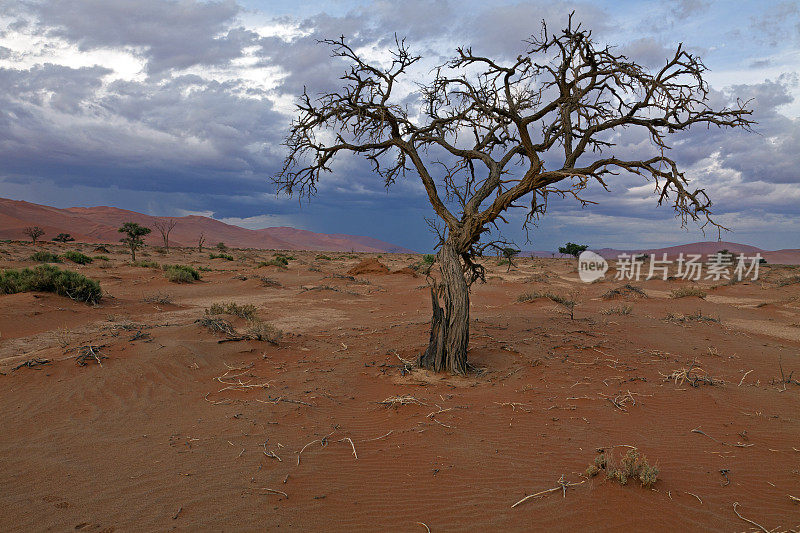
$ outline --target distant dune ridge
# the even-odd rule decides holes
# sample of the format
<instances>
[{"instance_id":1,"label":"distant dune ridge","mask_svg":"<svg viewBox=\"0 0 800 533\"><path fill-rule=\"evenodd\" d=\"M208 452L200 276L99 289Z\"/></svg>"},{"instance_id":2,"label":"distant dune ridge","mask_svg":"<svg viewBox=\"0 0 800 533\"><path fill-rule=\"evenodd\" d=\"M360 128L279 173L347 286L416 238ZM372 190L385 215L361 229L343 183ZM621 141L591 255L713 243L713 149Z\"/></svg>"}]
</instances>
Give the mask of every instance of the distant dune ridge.
<instances>
[{"instance_id":1,"label":"distant dune ridge","mask_svg":"<svg viewBox=\"0 0 800 533\"><path fill-rule=\"evenodd\" d=\"M76 207L63 209L26 202L0 198L0 239L26 240L23 230L26 226L38 225L46 231L43 240L50 240L59 233L70 233L78 242L99 243L119 243L120 235L117 230L124 222L132 221L152 228L153 232L145 240L152 245L162 244L161 236L154 228L153 221L171 219L179 221L170 235L170 246L196 246L199 234L204 233L206 238L205 247L212 247L220 241L231 247L269 249L409 253L414 251L396 245L365 236L317 233L288 227L278 227L253 230L240 227L202 216L193 215L181 217L156 217L112 207Z\"/></svg>"},{"instance_id":2,"label":"distant dune ridge","mask_svg":"<svg viewBox=\"0 0 800 533\"><path fill-rule=\"evenodd\" d=\"M648 254L659 260L666 252L668 260L675 260L681 253L685 255L692 254L699 254L704 257L726 249L730 252L737 255L743 253L747 257L751 257L758 253L770 263L777 264L800 264L800 249L785 249L774 251L769 251L753 246L724 241L707 241L661 248L648 248L623 250L611 248L588 248L607 259L615 259L621 254ZM566 257L562 254L542 251L522 252L522 255L538 257Z\"/></svg>"}]
</instances>

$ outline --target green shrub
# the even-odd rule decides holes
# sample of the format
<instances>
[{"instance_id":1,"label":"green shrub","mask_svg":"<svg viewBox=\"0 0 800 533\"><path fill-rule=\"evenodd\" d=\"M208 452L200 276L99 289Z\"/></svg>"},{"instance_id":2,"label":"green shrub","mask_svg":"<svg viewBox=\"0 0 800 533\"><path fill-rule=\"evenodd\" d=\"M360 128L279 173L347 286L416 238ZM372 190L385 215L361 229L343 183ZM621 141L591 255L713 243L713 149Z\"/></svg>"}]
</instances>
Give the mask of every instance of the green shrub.
<instances>
[{"instance_id":1,"label":"green shrub","mask_svg":"<svg viewBox=\"0 0 800 533\"><path fill-rule=\"evenodd\" d=\"M234 259L233 255L222 253L217 254L213 253L209 254L210 259L224 259L229 261L233 261Z\"/></svg>"},{"instance_id":2,"label":"green shrub","mask_svg":"<svg viewBox=\"0 0 800 533\"><path fill-rule=\"evenodd\" d=\"M89 303L97 303L102 297L102 291L98 282L72 271L62 270L52 265L40 265L30 269L0 271L0 293L9 294L34 291L39 292L51 292L68 297L74 300Z\"/></svg>"},{"instance_id":3,"label":"green shrub","mask_svg":"<svg viewBox=\"0 0 800 533\"><path fill-rule=\"evenodd\" d=\"M108 257L104 255L98 255L93 257L93 259L97 260L108 261L110 260L109 257Z\"/></svg>"},{"instance_id":4,"label":"green shrub","mask_svg":"<svg viewBox=\"0 0 800 533\"><path fill-rule=\"evenodd\" d=\"M75 263L83 265L91 263L93 260L92 258L82 253L72 250L65 252L64 257L67 259Z\"/></svg>"},{"instance_id":5,"label":"green shrub","mask_svg":"<svg viewBox=\"0 0 800 533\"><path fill-rule=\"evenodd\" d=\"M256 266L258 268L269 266L276 266L282 268L287 268L289 262L285 260L283 261L277 259L277 258L269 261L263 261L259 262Z\"/></svg>"},{"instance_id":6,"label":"green shrub","mask_svg":"<svg viewBox=\"0 0 800 533\"><path fill-rule=\"evenodd\" d=\"M45 263L60 263L62 262L61 258L57 255L53 253L45 251L38 251L31 255L30 259L34 261Z\"/></svg>"},{"instance_id":7,"label":"green shrub","mask_svg":"<svg viewBox=\"0 0 800 533\"><path fill-rule=\"evenodd\" d=\"M423 254L422 262L425 264L433 264L435 261L435 255L433 254L425 254L424 256Z\"/></svg>"},{"instance_id":8,"label":"green shrub","mask_svg":"<svg viewBox=\"0 0 800 533\"><path fill-rule=\"evenodd\" d=\"M166 277L169 281L179 283L191 283L196 280L200 280L200 274L194 268L184 265L164 265L163 268Z\"/></svg>"}]
</instances>

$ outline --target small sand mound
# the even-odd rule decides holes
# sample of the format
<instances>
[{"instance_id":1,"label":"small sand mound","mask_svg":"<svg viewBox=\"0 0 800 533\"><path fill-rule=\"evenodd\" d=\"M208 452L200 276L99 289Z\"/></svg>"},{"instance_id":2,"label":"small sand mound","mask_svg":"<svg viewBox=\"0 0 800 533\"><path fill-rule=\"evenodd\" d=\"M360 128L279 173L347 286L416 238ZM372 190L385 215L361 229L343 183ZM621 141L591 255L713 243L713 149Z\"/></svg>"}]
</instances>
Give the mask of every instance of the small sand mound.
<instances>
[{"instance_id":1,"label":"small sand mound","mask_svg":"<svg viewBox=\"0 0 800 533\"><path fill-rule=\"evenodd\" d=\"M347 271L347 274L354 276L358 275L373 274L377 274L381 275L389 273L389 268L380 262L375 258L368 258L359 263L351 269Z\"/></svg>"},{"instance_id":2,"label":"small sand mound","mask_svg":"<svg viewBox=\"0 0 800 533\"><path fill-rule=\"evenodd\" d=\"M418 275L416 271L409 267L404 267L392 272L391 273L391 274L402 275L407 275L415 278L419 276Z\"/></svg>"}]
</instances>

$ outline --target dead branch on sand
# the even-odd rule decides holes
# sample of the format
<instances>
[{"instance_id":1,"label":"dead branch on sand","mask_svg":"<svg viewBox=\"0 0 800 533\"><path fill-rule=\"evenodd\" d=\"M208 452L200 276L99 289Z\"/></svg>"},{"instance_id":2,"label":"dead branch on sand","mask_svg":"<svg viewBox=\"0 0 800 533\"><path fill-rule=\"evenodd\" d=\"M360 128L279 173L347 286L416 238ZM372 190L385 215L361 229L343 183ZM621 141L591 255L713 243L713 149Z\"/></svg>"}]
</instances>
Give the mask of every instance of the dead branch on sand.
<instances>
[{"instance_id":1,"label":"dead branch on sand","mask_svg":"<svg viewBox=\"0 0 800 533\"><path fill-rule=\"evenodd\" d=\"M408 395L398 396L390 397L382 401L376 403L397 408L400 406L413 404L425 406L425 403L412 396Z\"/></svg>"},{"instance_id":2,"label":"dead branch on sand","mask_svg":"<svg viewBox=\"0 0 800 533\"><path fill-rule=\"evenodd\" d=\"M709 376L700 368L695 366L697 362L693 361L689 368L684 368L673 371L672 374L667 375L660 373L665 379L665 381L674 381L677 387L686 382L695 388L703 384L712 385L719 385L724 383L724 381L720 379L715 379ZM698 375L698 371L702 372L704 375ZM694 369L694 375L691 374Z\"/></svg>"},{"instance_id":3,"label":"dead branch on sand","mask_svg":"<svg viewBox=\"0 0 800 533\"><path fill-rule=\"evenodd\" d=\"M739 504L738 502L734 502L733 505L733 509L737 516L741 519L757 527L762 531L765 533L770 533L768 530L759 524L751 520L744 517L738 512L737 507Z\"/></svg>"},{"instance_id":4,"label":"dead branch on sand","mask_svg":"<svg viewBox=\"0 0 800 533\"><path fill-rule=\"evenodd\" d=\"M25 367L33 368L37 366L47 364L52 362L48 359L38 358L33 358L23 362L12 368L12 371L15 371L20 368Z\"/></svg>"},{"instance_id":5,"label":"dead branch on sand","mask_svg":"<svg viewBox=\"0 0 800 533\"><path fill-rule=\"evenodd\" d=\"M100 349L106 346L104 345L98 346L92 345L87 345L85 346L78 347L74 349L80 353L76 358L76 364L80 366L85 366L92 360L96 361L102 367L101 359L107 359L107 357L101 354Z\"/></svg>"},{"instance_id":6,"label":"dead branch on sand","mask_svg":"<svg viewBox=\"0 0 800 533\"><path fill-rule=\"evenodd\" d=\"M351 445L354 457L355 457L356 461L358 458L354 444L351 438L347 437L340 439L339 442L348 441Z\"/></svg>"},{"instance_id":7,"label":"dead branch on sand","mask_svg":"<svg viewBox=\"0 0 800 533\"><path fill-rule=\"evenodd\" d=\"M510 508L514 508L530 499L549 493L561 490L563 491L563 497L566 497L566 490L568 487L575 486L582 484L586 482L586 480L576 483L570 482L566 482L563 473L558 482L558 486L553 488L544 490L531 495L527 496L513 504Z\"/></svg>"}]
</instances>

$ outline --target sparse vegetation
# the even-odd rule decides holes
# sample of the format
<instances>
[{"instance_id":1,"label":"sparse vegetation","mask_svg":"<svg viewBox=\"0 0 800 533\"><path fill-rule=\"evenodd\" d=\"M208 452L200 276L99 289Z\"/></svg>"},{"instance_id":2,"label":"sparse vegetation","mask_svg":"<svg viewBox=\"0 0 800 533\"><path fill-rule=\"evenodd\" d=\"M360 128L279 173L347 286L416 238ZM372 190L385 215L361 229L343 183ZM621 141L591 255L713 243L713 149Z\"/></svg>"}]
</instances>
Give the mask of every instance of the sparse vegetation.
<instances>
[{"instance_id":1,"label":"sparse vegetation","mask_svg":"<svg viewBox=\"0 0 800 533\"><path fill-rule=\"evenodd\" d=\"M258 319L254 319L249 322L244 334L249 338L260 341L267 342L274 344L278 344L283 334L281 330L268 323Z\"/></svg>"},{"instance_id":2,"label":"sparse vegetation","mask_svg":"<svg viewBox=\"0 0 800 533\"><path fill-rule=\"evenodd\" d=\"M251 320L255 319L257 308L251 304L245 304L241 305L234 302L228 302L226 303L215 303L205 310L206 315L211 315L228 314Z\"/></svg>"},{"instance_id":3,"label":"sparse vegetation","mask_svg":"<svg viewBox=\"0 0 800 533\"><path fill-rule=\"evenodd\" d=\"M263 287L268 287L275 288L282 287L282 284L276 280L272 278L262 276L257 279L259 279Z\"/></svg>"},{"instance_id":4,"label":"sparse vegetation","mask_svg":"<svg viewBox=\"0 0 800 533\"><path fill-rule=\"evenodd\" d=\"M0 271L0 293L7 294L12 294L20 292L51 292L79 301L89 303L98 303L102 297L102 291L98 282L75 272L67 270L62 270L52 265L40 265L31 269L27 268L20 270L10 270Z\"/></svg>"},{"instance_id":5,"label":"sparse vegetation","mask_svg":"<svg viewBox=\"0 0 800 533\"><path fill-rule=\"evenodd\" d=\"M60 233L52 239L52 241L65 243L66 242L71 242L76 240L68 233Z\"/></svg>"},{"instance_id":6,"label":"sparse vegetation","mask_svg":"<svg viewBox=\"0 0 800 533\"><path fill-rule=\"evenodd\" d=\"M333 260L328 255L322 254L318 254L315 258L315 260L323 260L328 261Z\"/></svg>"},{"instance_id":7,"label":"sparse vegetation","mask_svg":"<svg viewBox=\"0 0 800 533\"><path fill-rule=\"evenodd\" d=\"M688 286L675 289L671 292L670 297L675 299L689 297L697 297L702 299L706 297L706 292L700 288L695 286Z\"/></svg>"},{"instance_id":8,"label":"sparse vegetation","mask_svg":"<svg viewBox=\"0 0 800 533\"><path fill-rule=\"evenodd\" d=\"M603 294L602 298L607 300L623 297L646 298L648 297L644 290L631 284L625 284L625 285L612 289Z\"/></svg>"},{"instance_id":9,"label":"sparse vegetation","mask_svg":"<svg viewBox=\"0 0 800 533\"><path fill-rule=\"evenodd\" d=\"M167 292L159 291L155 293L144 297L141 300L145 303L151 303L163 305L172 304L173 302L173 296Z\"/></svg>"},{"instance_id":10,"label":"sparse vegetation","mask_svg":"<svg viewBox=\"0 0 800 533\"><path fill-rule=\"evenodd\" d=\"M571 319L574 319L574 308L577 303L573 300L555 293L534 291L535 292L530 292L524 293L518 296L517 301L523 303L543 298L548 299L564 307L569 311Z\"/></svg>"},{"instance_id":11,"label":"sparse vegetation","mask_svg":"<svg viewBox=\"0 0 800 533\"><path fill-rule=\"evenodd\" d=\"M287 268L288 264L288 260L284 258L280 258L280 259L276 257L268 261L262 261L258 263L255 267L260 268L268 266L275 266L283 269Z\"/></svg>"},{"instance_id":12,"label":"sparse vegetation","mask_svg":"<svg viewBox=\"0 0 800 533\"><path fill-rule=\"evenodd\" d=\"M221 252L225 252L229 249L228 248L223 242L218 242L216 245L217 250Z\"/></svg>"},{"instance_id":13,"label":"sparse vegetation","mask_svg":"<svg viewBox=\"0 0 800 533\"><path fill-rule=\"evenodd\" d=\"M613 306L600 312L603 314L606 315L630 315L632 311L633 307L630 305L625 304L617 306Z\"/></svg>"},{"instance_id":14,"label":"sparse vegetation","mask_svg":"<svg viewBox=\"0 0 800 533\"><path fill-rule=\"evenodd\" d=\"M604 470L607 479L618 481L621 485L626 485L629 480L638 480L643 487L650 488L657 482L659 471L658 467L649 465L645 456L641 455L637 449L631 448L622 459L618 467L614 465L611 453L601 449L592 464L587 469L585 474L589 477L594 477Z\"/></svg>"},{"instance_id":15,"label":"sparse vegetation","mask_svg":"<svg viewBox=\"0 0 800 533\"><path fill-rule=\"evenodd\" d=\"M235 259L232 255L224 253L214 254L216 253L210 253L209 256L210 259L224 259L229 261L233 261Z\"/></svg>"},{"instance_id":16,"label":"sparse vegetation","mask_svg":"<svg viewBox=\"0 0 800 533\"><path fill-rule=\"evenodd\" d=\"M570 242L568 242L565 246L559 247L558 252L566 255L570 255L576 258L584 251L588 249L588 245L581 245Z\"/></svg>"},{"instance_id":17,"label":"sparse vegetation","mask_svg":"<svg viewBox=\"0 0 800 533\"><path fill-rule=\"evenodd\" d=\"M109 257L108 257L104 255L97 255L93 257L94 260L109 261L110 261Z\"/></svg>"},{"instance_id":18,"label":"sparse vegetation","mask_svg":"<svg viewBox=\"0 0 800 533\"><path fill-rule=\"evenodd\" d=\"M64 255L65 258L77 264L83 265L91 263L93 261L92 257L86 255L77 251L73 250L68 250Z\"/></svg>"},{"instance_id":19,"label":"sparse vegetation","mask_svg":"<svg viewBox=\"0 0 800 533\"><path fill-rule=\"evenodd\" d=\"M45 232L41 227L37 226L31 226L24 228L23 233L31 239L33 245L35 246L39 238L43 236Z\"/></svg>"},{"instance_id":20,"label":"sparse vegetation","mask_svg":"<svg viewBox=\"0 0 800 533\"><path fill-rule=\"evenodd\" d=\"M43 263L60 263L62 262L61 258L57 255L51 252L45 251L40 250L31 255L30 260Z\"/></svg>"},{"instance_id":21,"label":"sparse vegetation","mask_svg":"<svg viewBox=\"0 0 800 533\"><path fill-rule=\"evenodd\" d=\"M720 318L715 318L707 315L703 315L699 309L696 314L685 315L678 313L669 312L665 318L666 321L678 323L693 322L714 322L716 323L720 322Z\"/></svg>"},{"instance_id":22,"label":"sparse vegetation","mask_svg":"<svg viewBox=\"0 0 800 533\"><path fill-rule=\"evenodd\" d=\"M118 230L118 232L126 234L126 237L119 240L128 246L130 250L132 262L136 263L136 250L144 246L143 237L151 233L151 229L132 222L125 222Z\"/></svg>"},{"instance_id":23,"label":"sparse vegetation","mask_svg":"<svg viewBox=\"0 0 800 533\"><path fill-rule=\"evenodd\" d=\"M200 275L197 270L186 265L164 265L163 268L166 277L169 281L177 283L191 283L200 279Z\"/></svg>"}]
</instances>

